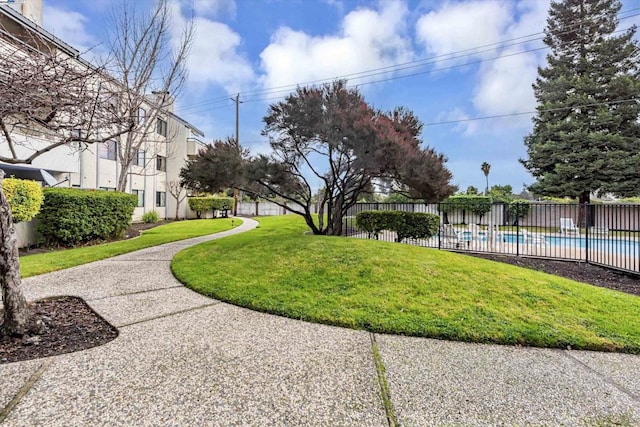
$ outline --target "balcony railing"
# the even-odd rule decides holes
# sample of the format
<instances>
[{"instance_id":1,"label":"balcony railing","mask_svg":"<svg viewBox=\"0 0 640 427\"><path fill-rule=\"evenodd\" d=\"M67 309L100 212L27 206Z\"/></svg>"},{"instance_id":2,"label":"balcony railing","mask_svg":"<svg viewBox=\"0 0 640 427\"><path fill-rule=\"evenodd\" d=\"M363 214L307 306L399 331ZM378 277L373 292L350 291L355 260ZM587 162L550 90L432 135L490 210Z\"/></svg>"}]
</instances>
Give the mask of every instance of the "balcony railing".
<instances>
[{"instance_id":1,"label":"balcony railing","mask_svg":"<svg viewBox=\"0 0 640 427\"><path fill-rule=\"evenodd\" d=\"M205 144L197 138L193 137L188 137L187 140L187 156L193 156L197 155L199 150L203 147L205 146Z\"/></svg>"}]
</instances>

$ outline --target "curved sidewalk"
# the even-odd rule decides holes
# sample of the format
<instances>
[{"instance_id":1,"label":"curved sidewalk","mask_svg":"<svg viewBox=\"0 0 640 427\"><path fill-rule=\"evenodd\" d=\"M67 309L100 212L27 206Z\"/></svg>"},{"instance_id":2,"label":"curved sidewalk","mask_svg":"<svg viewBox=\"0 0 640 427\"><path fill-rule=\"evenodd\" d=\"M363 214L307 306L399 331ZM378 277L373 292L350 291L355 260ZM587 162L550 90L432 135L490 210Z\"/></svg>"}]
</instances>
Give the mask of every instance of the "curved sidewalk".
<instances>
[{"instance_id":1,"label":"curved sidewalk","mask_svg":"<svg viewBox=\"0 0 640 427\"><path fill-rule=\"evenodd\" d=\"M640 356L484 345L385 335L314 324L256 312L216 301L187 290L171 275L170 262L176 252L191 245L255 228L257 222L243 218L244 225L223 233L163 245L24 280L28 299L57 295L78 295L119 330L120 336L108 344L80 352L31 361L0 365L0 412L13 399L18 404L10 410L3 426L55 425L114 425L185 426L272 425L365 426L406 425L550 425L640 425Z\"/></svg>"}]
</instances>

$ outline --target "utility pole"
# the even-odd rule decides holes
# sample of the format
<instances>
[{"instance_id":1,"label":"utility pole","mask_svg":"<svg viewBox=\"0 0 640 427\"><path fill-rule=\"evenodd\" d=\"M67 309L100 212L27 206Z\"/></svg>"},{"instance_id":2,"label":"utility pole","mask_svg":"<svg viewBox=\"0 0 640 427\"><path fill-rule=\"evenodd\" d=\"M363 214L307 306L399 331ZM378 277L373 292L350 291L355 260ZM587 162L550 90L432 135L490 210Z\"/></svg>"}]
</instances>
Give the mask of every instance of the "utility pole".
<instances>
[{"instance_id":1,"label":"utility pole","mask_svg":"<svg viewBox=\"0 0 640 427\"><path fill-rule=\"evenodd\" d=\"M235 98L230 99L235 102L236 111L235 132L235 137L237 146L239 147L239 106L240 102L239 97L239 92ZM234 188L234 200L233 215L237 217L238 196L238 192L237 188Z\"/></svg>"}]
</instances>

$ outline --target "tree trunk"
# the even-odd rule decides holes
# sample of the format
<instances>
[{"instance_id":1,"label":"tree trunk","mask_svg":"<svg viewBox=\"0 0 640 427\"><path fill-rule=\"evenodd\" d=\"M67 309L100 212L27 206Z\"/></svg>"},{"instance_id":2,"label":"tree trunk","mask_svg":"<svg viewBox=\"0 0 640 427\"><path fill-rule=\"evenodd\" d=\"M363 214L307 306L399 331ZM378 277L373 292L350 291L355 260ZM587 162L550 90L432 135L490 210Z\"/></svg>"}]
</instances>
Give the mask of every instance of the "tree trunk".
<instances>
[{"instance_id":1,"label":"tree trunk","mask_svg":"<svg viewBox=\"0 0 640 427\"><path fill-rule=\"evenodd\" d=\"M30 321L27 303L21 288L21 280L19 260L15 228L12 220L11 210L2 190L2 181L4 177L4 171L0 170L0 285L2 289L2 294L4 310L4 321L2 327L2 332L8 335L22 336L27 332Z\"/></svg>"},{"instance_id":2,"label":"tree trunk","mask_svg":"<svg viewBox=\"0 0 640 427\"><path fill-rule=\"evenodd\" d=\"M578 227L583 228L589 227L586 223L586 208L588 203L590 203L590 192L586 191L581 194L579 198L579 210Z\"/></svg>"},{"instance_id":3,"label":"tree trunk","mask_svg":"<svg viewBox=\"0 0 640 427\"><path fill-rule=\"evenodd\" d=\"M331 216L328 220L327 229L327 235L334 236L342 236L342 226L343 214L342 210L343 202L339 197L333 207L333 211L331 212Z\"/></svg>"},{"instance_id":4,"label":"tree trunk","mask_svg":"<svg viewBox=\"0 0 640 427\"><path fill-rule=\"evenodd\" d=\"M128 181L128 167L124 168L121 163L120 170L120 172L118 177L118 181L116 190L122 192L126 192L126 189Z\"/></svg>"}]
</instances>

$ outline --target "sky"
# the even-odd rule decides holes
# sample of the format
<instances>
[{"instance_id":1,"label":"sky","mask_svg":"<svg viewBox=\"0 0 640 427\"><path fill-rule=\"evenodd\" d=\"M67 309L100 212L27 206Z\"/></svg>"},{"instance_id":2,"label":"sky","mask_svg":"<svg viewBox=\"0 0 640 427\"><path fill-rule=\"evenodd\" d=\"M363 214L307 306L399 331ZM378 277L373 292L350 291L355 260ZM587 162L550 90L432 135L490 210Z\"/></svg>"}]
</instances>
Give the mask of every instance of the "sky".
<instances>
[{"instance_id":1,"label":"sky","mask_svg":"<svg viewBox=\"0 0 640 427\"><path fill-rule=\"evenodd\" d=\"M255 154L270 152L267 138L261 134L269 104L280 101L298 85L346 78L350 86L357 87L370 105L385 112L402 105L413 111L424 124L422 143L446 155L454 184L463 190L470 186L485 190L485 177L480 168L483 161L490 164L489 186L510 184L516 193L535 180L517 160L527 157L523 139L532 129L532 113L536 106L532 86L548 52L542 40L549 4L549 0L380 0L172 0L174 28L179 28L188 16L195 15L196 37L188 63L189 79L176 105L176 113L205 133L205 143L235 135L235 104L230 98L240 95L240 142ZM113 0L44 0L44 27L82 52L101 50L106 39L106 19L113 7ZM622 0L619 29L640 23L640 0ZM139 8L151 8L152 0L134 0Z\"/></svg>"}]
</instances>

